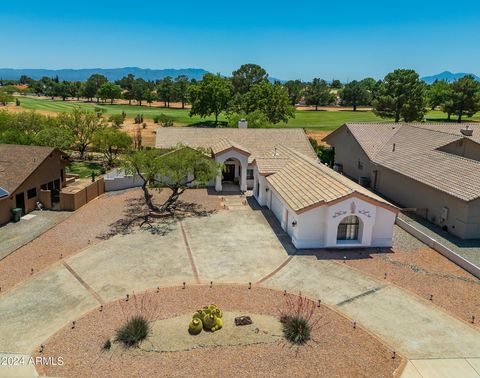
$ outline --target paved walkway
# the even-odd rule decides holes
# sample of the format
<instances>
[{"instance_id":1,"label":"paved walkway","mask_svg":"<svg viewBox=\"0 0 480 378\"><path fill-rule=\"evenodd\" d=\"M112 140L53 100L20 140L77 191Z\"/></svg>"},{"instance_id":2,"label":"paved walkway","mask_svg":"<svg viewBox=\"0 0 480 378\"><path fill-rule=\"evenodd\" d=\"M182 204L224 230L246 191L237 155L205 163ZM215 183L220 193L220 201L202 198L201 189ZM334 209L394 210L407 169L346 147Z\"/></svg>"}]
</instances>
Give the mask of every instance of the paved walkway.
<instances>
[{"instance_id":1,"label":"paved walkway","mask_svg":"<svg viewBox=\"0 0 480 378\"><path fill-rule=\"evenodd\" d=\"M408 362L400 378L450 378L454 377L465 378L476 378L480 377L480 359L441 359L419 360L412 360Z\"/></svg>"},{"instance_id":2,"label":"paved walkway","mask_svg":"<svg viewBox=\"0 0 480 378\"><path fill-rule=\"evenodd\" d=\"M54 226L64 220L72 214L72 212L56 211L33 211L16 223L9 223L1 227L0 228L0 260L1 260L17 249L26 244Z\"/></svg>"},{"instance_id":3,"label":"paved walkway","mask_svg":"<svg viewBox=\"0 0 480 378\"><path fill-rule=\"evenodd\" d=\"M261 211L245 211L241 204L204 218L188 218L180 223L172 223L165 228L162 235L153 235L145 231L114 237L56 264L6 293L0 295L0 352L29 354L61 327L69 324L102 303L123 297L127 294L161 286L188 284L218 282L256 283L276 289L302 293L326 303L378 336L394 351L412 360L409 372L412 364L422 377L428 377L428 363L434 359L459 359L475 365L480 355L480 332L420 298L386 282L374 279L344 264L321 259L305 253L293 254L291 246L278 227L271 228L269 222L274 222L269 213L266 218ZM5 373L0 366L0 376Z\"/></svg>"}]
</instances>

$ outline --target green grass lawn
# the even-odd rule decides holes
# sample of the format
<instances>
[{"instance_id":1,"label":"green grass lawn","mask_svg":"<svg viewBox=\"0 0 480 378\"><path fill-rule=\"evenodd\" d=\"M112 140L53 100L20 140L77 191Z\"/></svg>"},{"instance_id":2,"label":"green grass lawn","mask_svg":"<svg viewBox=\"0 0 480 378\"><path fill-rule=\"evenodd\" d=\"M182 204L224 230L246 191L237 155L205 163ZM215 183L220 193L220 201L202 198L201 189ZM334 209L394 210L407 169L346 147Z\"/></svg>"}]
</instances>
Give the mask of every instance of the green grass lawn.
<instances>
[{"instance_id":1,"label":"green grass lawn","mask_svg":"<svg viewBox=\"0 0 480 378\"><path fill-rule=\"evenodd\" d=\"M95 176L100 175L102 170L102 165L94 162L86 162L72 161L66 169L67 173L76 174L80 176L80 178L87 178L91 177L92 171L95 172Z\"/></svg>"},{"instance_id":2,"label":"green grass lawn","mask_svg":"<svg viewBox=\"0 0 480 378\"><path fill-rule=\"evenodd\" d=\"M145 118L151 119L153 116L163 113L173 118L174 122L184 125L188 125L208 121L214 121L213 116L203 119L197 116L189 117L189 109L173 109L158 107L142 106L122 104L117 105L76 102L20 97L21 107L31 110L43 110L55 112L67 112L72 110L76 105L93 111L97 106L105 110L107 115L114 114L119 114L123 111L130 117L134 117L138 114L143 114ZM295 112L295 118L291 119L287 124L281 123L277 125L280 127L299 127L314 130L322 130L329 131L337 128L347 122L384 122L389 121L376 116L370 111L309 111L301 110ZM427 113L426 118L428 122L446 122L446 116L443 112L436 110ZM473 121L480 122L480 112L473 117L463 119L466 121ZM221 115L220 120L224 121L225 117Z\"/></svg>"}]
</instances>

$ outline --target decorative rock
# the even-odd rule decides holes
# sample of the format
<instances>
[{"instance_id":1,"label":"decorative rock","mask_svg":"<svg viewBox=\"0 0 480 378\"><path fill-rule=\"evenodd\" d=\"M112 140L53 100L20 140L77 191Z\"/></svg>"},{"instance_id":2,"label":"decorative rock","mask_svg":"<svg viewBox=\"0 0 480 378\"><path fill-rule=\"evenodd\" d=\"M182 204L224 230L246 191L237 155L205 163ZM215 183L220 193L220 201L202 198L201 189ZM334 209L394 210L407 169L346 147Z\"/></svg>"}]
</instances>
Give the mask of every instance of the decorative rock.
<instances>
[{"instance_id":1,"label":"decorative rock","mask_svg":"<svg viewBox=\"0 0 480 378\"><path fill-rule=\"evenodd\" d=\"M249 325L253 323L251 318L249 317L251 316L238 316L240 317L236 317L234 321L235 321L235 325L238 326Z\"/></svg>"}]
</instances>

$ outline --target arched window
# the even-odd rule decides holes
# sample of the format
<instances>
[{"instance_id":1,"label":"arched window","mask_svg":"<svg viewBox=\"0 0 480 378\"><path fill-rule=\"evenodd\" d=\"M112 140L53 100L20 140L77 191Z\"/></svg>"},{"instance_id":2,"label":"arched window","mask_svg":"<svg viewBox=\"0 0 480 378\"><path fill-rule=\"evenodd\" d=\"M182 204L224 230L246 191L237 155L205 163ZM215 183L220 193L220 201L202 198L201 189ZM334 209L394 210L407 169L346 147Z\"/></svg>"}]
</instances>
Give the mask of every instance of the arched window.
<instances>
[{"instance_id":1,"label":"arched window","mask_svg":"<svg viewBox=\"0 0 480 378\"><path fill-rule=\"evenodd\" d=\"M360 222L358 217L354 215L351 215L344 218L340 223L338 227L337 236L337 240L358 240Z\"/></svg>"}]
</instances>

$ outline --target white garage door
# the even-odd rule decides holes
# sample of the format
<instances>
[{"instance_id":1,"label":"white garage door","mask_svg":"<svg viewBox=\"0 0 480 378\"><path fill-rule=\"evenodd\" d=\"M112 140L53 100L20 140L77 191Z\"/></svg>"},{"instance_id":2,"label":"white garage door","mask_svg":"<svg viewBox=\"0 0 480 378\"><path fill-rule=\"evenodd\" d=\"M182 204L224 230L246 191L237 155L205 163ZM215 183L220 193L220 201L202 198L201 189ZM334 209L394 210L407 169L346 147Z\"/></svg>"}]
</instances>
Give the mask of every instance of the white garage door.
<instances>
[{"instance_id":1,"label":"white garage door","mask_svg":"<svg viewBox=\"0 0 480 378\"><path fill-rule=\"evenodd\" d=\"M272 196L271 209L274 214L280 223L282 222L283 212L283 207L280 201L276 195L272 192Z\"/></svg>"}]
</instances>

